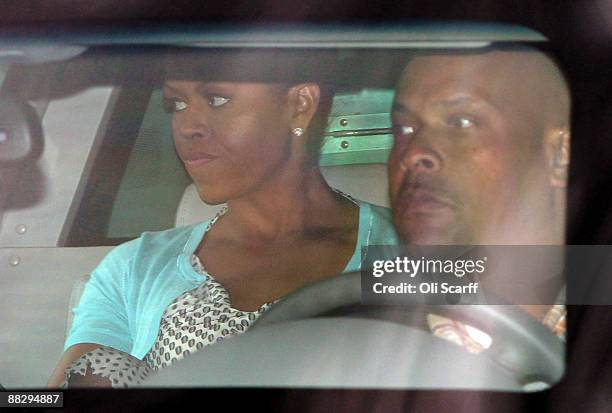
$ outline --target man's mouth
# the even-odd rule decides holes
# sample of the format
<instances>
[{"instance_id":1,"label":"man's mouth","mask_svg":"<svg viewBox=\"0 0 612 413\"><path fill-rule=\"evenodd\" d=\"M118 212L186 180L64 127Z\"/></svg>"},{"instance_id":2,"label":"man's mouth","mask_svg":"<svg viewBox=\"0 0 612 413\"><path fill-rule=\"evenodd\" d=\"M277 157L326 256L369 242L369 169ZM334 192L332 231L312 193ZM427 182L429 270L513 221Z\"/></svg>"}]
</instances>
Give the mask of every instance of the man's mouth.
<instances>
[{"instance_id":1,"label":"man's mouth","mask_svg":"<svg viewBox=\"0 0 612 413\"><path fill-rule=\"evenodd\" d=\"M450 199L427 189L417 187L415 188L406 188L400 199L400 204L398 207L403 209L405 214L406 212L425 214L438 212L443 209L455 209L455 204Z\"/></svg>"}]
</instances>

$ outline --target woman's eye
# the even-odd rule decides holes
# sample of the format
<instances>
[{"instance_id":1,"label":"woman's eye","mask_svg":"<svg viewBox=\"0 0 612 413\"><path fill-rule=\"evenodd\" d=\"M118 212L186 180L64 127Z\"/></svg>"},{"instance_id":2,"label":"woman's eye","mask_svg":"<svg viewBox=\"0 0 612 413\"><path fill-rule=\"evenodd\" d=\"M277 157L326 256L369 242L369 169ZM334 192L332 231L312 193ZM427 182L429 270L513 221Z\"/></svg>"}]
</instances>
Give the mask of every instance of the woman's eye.
<instances>
[{"instance_id":1,"label":"woman's eye","mask_svg":"<svg viewBox=\"0 0 612 413\"><path fill-rule=\"evenodd\" d=\"M211 95L209 98L208 102L211 107L218 107L222 106L227 103L231 99L217 95Z\"/></svg>"},{"instance_id":2,"label":"woman's eye","mask_svg":"<svg viewBox=\"0 0 612 413\"><path fill-rule=\"evenodd\" d=\"M168 98L163 100L164 111L167 113L172 113L179 112L187 108L187 103L181 100L173 98Z\"/></svg>"},{"instance_id":3,"label":"woman's eye","mask_svg":"<svg viewBox=\"0 0 612 413\"><path fill-rule=\"evenodd\" d=\"M464 129L469 128L473 126L475 126L476 122L474 120L467 116L454 116L449 119L448 123L452 126L458 128Z\"/></svg>"}]
</instances>

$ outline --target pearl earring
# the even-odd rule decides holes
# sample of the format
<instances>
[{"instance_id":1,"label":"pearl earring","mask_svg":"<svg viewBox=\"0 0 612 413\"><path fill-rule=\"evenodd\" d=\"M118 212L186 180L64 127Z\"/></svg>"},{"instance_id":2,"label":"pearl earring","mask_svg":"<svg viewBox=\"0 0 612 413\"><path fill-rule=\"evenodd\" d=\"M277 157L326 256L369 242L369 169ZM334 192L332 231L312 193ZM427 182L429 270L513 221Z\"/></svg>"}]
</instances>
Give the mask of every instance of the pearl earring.
<instances>
[{"instance_id":1,"label":"pearl earring","mask_svg":"<svg viewBox=\"0 0 612 413\"><path fill-rule=\"evenodd\" d=\"M304 133L304 130L301 128L298 127L294 128L293 131L292 131L294 135L299 137L300 136Z\"/></svg>"}]
</instances>

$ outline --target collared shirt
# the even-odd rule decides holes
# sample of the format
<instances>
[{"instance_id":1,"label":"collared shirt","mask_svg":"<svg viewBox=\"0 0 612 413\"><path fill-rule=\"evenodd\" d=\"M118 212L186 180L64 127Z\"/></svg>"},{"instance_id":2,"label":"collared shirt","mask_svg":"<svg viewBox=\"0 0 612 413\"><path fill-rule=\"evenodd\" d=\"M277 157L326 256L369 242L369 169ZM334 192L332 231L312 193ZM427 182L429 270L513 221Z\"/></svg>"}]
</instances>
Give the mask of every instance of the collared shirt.
<instances>
[{"instance_id":1,"label":"collared shirt","mask_svg":"<svg viewBox=\"0 0 612 413\"><path fill-rule=\"evenodd\" d=\"M471 353L479 354L491 346L493 338L484 332L474 327L448 318L433 314L427 314L427 321L432 334L461 346ZM565 340L566 328L566 309L564 304L554 304L547 312L541 321L543 325L550 329L552 333L562 340Z\"/></svg>"}]
</instances>

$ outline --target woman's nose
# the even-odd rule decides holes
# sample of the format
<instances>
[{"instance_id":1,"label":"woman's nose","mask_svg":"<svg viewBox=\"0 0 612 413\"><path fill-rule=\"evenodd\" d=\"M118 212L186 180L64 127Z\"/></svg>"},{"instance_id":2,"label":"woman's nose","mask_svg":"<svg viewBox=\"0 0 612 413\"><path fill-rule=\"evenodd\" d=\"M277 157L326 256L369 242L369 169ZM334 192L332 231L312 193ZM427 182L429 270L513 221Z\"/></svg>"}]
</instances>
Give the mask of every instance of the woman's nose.
<instances>
[{"instance_id":1,"label":"woman's nose","mask_svg":"<svg viewBox=\"0 0 612 413\"><path fill-rule=\"evenodd\" d=\"M190 108L187 108L183 111L179 112L174 115L173 122L175 126L175 130L181 138L189 140L195 140L207 138L211 135L211 129L203 114L199 111L194 110Z\"/></svg>"}]
</instances>

